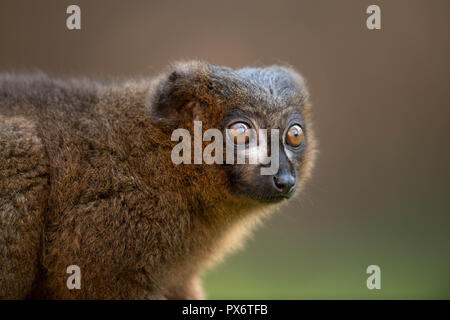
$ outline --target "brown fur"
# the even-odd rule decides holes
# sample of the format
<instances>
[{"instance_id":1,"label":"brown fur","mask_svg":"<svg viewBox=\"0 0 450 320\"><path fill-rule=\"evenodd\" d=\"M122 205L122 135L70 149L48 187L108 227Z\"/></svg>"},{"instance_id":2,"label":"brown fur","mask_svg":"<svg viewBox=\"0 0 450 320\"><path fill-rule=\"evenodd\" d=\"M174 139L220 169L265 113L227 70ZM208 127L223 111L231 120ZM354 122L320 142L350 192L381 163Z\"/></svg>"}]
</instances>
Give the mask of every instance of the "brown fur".
<instances>
[{"instance_id":1,"label":"brown fur","mask_svg":"<svg viewBox=\"0 0 450 320\"><path fill-rule=\"evenodd\" d=\"M176 143L169 140L172 127L192 128L192 120L196 117L205 123L204 127L219 128L229 105L243 105L259 86L222 88L217 73L212 74L210 65L194 62L178 65L154 80L127 81L120 83L103 83L86 80L55 80L43 75L26 76L0 75L0 298L101 299L195 299L204 297L198 278L205 267L241 243L241 239L261 216L260 210L274 206L234 194L226 170L220 165L174 165L170 158L171 149ZM307 130L308 149L299 165L301 185L308 176L313 162L314 141L312 131ZM79 265L83 280L80 290L69 290L66 286L68 265ZM195 74L195 79L179 77L184 82L165 92L167 80L180 75ZM309 105L304 101L299 104L306 121L310 125ZM196 102L197 111L186 108L186 97ZM164 107L167 101L179 110L174 113Z\"/></svg>"}]
</instances>

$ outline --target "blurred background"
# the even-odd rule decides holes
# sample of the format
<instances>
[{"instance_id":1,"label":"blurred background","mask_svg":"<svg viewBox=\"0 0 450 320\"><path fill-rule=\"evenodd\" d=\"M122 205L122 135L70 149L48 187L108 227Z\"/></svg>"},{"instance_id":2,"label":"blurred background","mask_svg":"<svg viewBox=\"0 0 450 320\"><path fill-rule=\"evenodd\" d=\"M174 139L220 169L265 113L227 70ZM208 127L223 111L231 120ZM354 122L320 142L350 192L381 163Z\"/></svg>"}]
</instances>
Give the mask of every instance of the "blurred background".
<instances>
[{"instance_id":1,"label":"blurred background","mask_svg":"<svg viewBox=\"0 0 450 320\"><path fill-rule=\"evenodd\" d=\"M291 65L305 76L311 91L320 152L313 176L301 197L273 216L249 239L246 248L206 274L204 280L208 298L339 299L386 299L450 298L450 89L449 1L368 1L364 0L328 1L160 1L76 0L34 1L0 0L0 70L29 72L41 70L55 76L126 77L155 75L171 62L181 59L198 59L235 68L280 63ZM66 7L74 3L81 7L81 30L69 31L66 27ZM366 7L375 3L381 7L381 30L366 29ZM373 264L381 267L381 290L368 290L366 268Z\"/></svg>"}]
</instances>

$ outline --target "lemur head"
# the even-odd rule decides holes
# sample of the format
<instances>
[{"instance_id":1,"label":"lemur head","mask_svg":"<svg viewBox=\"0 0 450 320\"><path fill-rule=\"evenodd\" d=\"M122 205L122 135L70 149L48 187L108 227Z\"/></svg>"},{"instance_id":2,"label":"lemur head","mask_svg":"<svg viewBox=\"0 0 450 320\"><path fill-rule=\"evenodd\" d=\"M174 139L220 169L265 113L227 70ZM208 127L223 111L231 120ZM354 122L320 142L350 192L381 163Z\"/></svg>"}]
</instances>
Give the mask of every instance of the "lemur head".
<instances>
[{"instance_id":1,"label":"lemur head","mask_svg":"<svg viewBox=\"0 0 450 320\"><path fill-rule=\"evenodd\" d=\"M219 168L225 171L228 178L229 191L236 196L261 201L275 202L291 197L309 175L314 160L315 142L311 126L310 106L308 102L308 94L302 77L290 68L277 66L262 68L245 68L237 70L194 61L175 65L158 79L155 89L150 100L153 121L170 132L177 128L186 128L192 132L194 120L201 121L203 132L212 128L219 129L223 137L222 143L224 152L223 161ZM267 157L276 153L278 165L273 172L269 172L270 163L258 161L254 162L248 161L252 152L260 153L264 144ZM243 155L246 160L244 164L229 164L226 159L227 146L232 148L233 156ZM271 133L275 128L279 135L274 138ZM266 168L269 173L262 174L262 168ZM266 136L261 134L266 128Z\"/></svg>"}]
</instances>

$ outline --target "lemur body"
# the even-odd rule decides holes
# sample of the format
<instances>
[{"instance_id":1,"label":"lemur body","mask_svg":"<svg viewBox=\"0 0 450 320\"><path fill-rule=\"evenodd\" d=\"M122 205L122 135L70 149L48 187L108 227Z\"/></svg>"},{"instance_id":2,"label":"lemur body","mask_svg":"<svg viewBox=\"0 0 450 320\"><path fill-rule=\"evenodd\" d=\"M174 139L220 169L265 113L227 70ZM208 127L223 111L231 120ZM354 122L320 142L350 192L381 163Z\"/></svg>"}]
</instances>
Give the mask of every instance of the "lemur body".
<instances>
[{"instance_id":1,"label":"lemur body","mask_svg":"<svg viewBox=\"0 0 450 320\"><path fill-rule=\"evenodd\" d=\"M314 144L306 92L300 77L290 69L275 67L270 68L233 70L196 62L178 64L156 79L113 83L104 83L87 80L55 80L43 75L26 76L0 75L0 298L102 299L196 299L204 297L199 281L199 274L210 264L241 243L241 239L262 216L261 211L269 211L279 203L281 191L272 191L267 178L259 176L258 166L244 165L174 165L170 157L174 142L169 139L174 128L192 129L194 119L202 121L204 129L211 128L225 129L225 120L250 113L262 128L283 127L290 114L296 114L304 129L305 140L295 159L280 156L281 170L288 165L301 187L308 176L313 162ZM71 265L79 265L82 275L81 289L68 290L66 268Z\"/></svg>"}]
</instances>

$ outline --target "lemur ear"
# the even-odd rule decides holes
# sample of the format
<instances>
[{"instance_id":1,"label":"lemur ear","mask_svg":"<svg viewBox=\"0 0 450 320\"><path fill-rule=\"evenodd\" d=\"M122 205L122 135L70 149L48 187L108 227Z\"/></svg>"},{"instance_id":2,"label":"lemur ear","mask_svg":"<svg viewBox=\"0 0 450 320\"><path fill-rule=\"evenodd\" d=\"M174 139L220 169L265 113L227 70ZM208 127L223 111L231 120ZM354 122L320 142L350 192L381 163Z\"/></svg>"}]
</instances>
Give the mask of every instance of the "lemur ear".
<instances>
[{"instance_id":1,"label":"lemur ear","mask_svg":"<svg viewBox=\"0 0 450 320\"><path fill-rule=\"evenodd\" d=\"M202 111L202 106L206 103L205 99L208 95L208 88L210 88L211 79L209 77L209 64L194 61L196 62L180 63L175 65L159 77L148 103L151 109L151 113L152 121L159 124L172 125L176 125L183 121L191 121L196 119Z\"/></svg>"}]
</instances>

